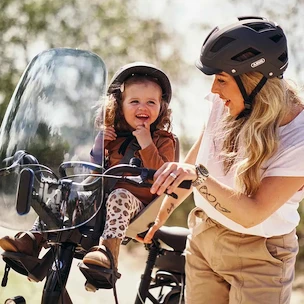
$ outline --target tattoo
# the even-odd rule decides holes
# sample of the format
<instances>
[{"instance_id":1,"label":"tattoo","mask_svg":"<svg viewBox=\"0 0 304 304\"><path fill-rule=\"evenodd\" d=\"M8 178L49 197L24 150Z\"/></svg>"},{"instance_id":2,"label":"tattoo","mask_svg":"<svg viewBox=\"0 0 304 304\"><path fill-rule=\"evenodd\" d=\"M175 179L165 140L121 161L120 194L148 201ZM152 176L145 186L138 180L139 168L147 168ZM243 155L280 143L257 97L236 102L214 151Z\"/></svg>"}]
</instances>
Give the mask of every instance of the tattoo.
<instances>
[{"instance_id":1,"label":"tattoo","mask_svg":"<svg viewBox=\"0 0 304 304\"><path fill-rule=\"evenodd\" d=\"M214 206L215 209L221 212L226 213L231 213L231 211L230 211L224 207L223 208L217 200L215 196L209 193L208 194L208 190L207 186L203 185L198 189L199 191L210 204Z\"/></svg>"},{"instance_id":2,"label":"tattoo","mask_svg":"<svg viewBox=\"0 0 304 304\"><path fill-rule=\"evenodd\" d=\"M169 208L167 208L167 213L169 214L174 210L175 206L172 202Z\"/></svg>"}]
</instances>

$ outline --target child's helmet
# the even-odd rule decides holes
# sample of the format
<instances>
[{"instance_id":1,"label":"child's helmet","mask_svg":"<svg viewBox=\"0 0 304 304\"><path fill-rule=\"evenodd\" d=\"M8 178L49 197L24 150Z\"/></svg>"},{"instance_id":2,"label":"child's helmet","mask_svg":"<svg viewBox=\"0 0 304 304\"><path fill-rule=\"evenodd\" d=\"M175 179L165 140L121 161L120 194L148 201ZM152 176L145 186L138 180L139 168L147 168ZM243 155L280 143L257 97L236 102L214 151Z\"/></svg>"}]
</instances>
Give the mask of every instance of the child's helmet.
<instances>
[{"instance_id":1,"label":"child's helmet","mask_svg":"<svg viewBox=\"0 0 304 304\"><path fill-rule=\"evenodd\" d=\"M222 27L217 27L212 30L205 40L201 49L200 60L195 64L202 72L208 75L216 74L223 71L233 76L235 76L254 71L260 72L267 78L278 77L282 76L287 67L288 63L287 41L284 33L281 27L265 18L252 16L246 17L238 17L236 22Z\"/></svg>"},{"instance_id":2,"label":"child's helmet","mask_svg":"<svg viewBox=\"0 0 304 304\"><path fill-rule=\"evenodd\" d=\"M133 75L144 75L152 77L157 79L160 86L161 86L164 100L169 103L171 99L172 93L171 85L169 79L165 73L152 64L143 62L135 62L124 65L114 74L109 84L108 91L108 95L112 94L116 83L122 83L128 78Z\"/></svg>"}]
</instances>

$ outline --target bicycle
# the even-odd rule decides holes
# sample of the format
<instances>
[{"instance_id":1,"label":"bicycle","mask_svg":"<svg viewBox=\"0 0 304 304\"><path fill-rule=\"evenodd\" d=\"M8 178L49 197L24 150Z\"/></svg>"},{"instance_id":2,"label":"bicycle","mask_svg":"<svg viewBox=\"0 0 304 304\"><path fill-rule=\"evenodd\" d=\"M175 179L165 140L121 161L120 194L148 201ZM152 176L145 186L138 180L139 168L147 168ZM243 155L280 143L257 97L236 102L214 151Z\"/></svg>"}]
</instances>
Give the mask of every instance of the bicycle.
<instances>
[{"instance_id":1,"label":"bicycle","mask_svg":"<svg viewBox=\"0 0 304 304\"><path fill-rule=\"evenodd\" d=\"M71 219L76 221L75 210L79 210L79 193L88 192L87 201L82 201L82 205L86 203L91 207L81 205L82 211L77 215L82 217L82 212L94 209L99 192L101 179L111 178L120 179L144 187L151 186L147 181L152 179L155 171L133 165L118 165L101 172L103 168L93 163L77 162L64 162L60 167L61 176L57 179L50 168L39 164L35 157L19 150L14 156L12 165L0 170L0 174L8 174L20 166L21 168L17 195L16 208L19 214L25 214L32 206L36 211L44 225L51 225L52 231L47 233L48 244L50 248L42 258L30 257L20 253L4 252L2 256L7 265L3 281L7 281L8 273L11 268L37 282L46 278L41 303L45 304L52 303L61 303L68 304L72 302L65 287L67 282L73 258L81 259L86 252L99 239L94 236L94 219L76 228L69 223ZM145 245L148 252L145 270L142 276L135 303L145 303L147 298L154 303L183 303L183 294L185 282L183 251L188 233L187 229L179 227L163 227L156 233L151 245ZM118 304L115 283L120 275L112 270L104 270L107 274L106 279L101 273L102 281L94 280L87 282L96 289L105 288L113 288L115 300ZM61 189L61 198L60 205L73 206L61 218L50 212L54 207L47 194L50 188ZM91 172L88 173L66 175L66 170L81 167ZM85 184L73 180L83 175L94 177L94 181ZM130 225L131 231L136 229L136 220L143 214L139 214ZM153 296L150 290L160 288L158 296ZM65 225L70 228L57 232L54 225L58 225L59 230ZM173 249L164 249L160 242L161 241ZM157 267L156 276L152 279L152 270ZM97 217L102 215L102 206L96 214ZM34 187L33 178L37 181L38 189ZM180 187L189 187L189 183L183 183ZM123 244L127 244L130 238L126 238ZM164 291L165 286L170 291ZM46 172L51 176L46 176ZM94 194L92 199L92 190ZM148 222L145 231L149 225Z\"/></svg>"},{"instance_id":2,"label":"bicycle","mask_svg":"<svg viewBox=\"0 0 304 304\"><path fill-rule=\"evenodd\" d=\"M46 278L41 303L46 304L73 303L65 287L69 276L72 260L76 258L81 259L88 249L97 244L101 231L96 229L95 222L103 223L105 215L102 202L105 194L103 185L106 178L126 178L140 186L150 186L146 181L152 178L152 171L133 165L121 165L105 170L103 162L104 157L102 148L100 152L100 165L91 163L89 157L94 137L92 118L95 111L104 101L103 97L106 90L107 68L100 57L88 51L64 48L46 50L34 57L25 70L14 92L4 117L0 131L0 159L5 161L4 167L0 167L2 175L0 179L0 226L21 231L30 230L36 217L41 218L39 230L46 235L49 250L40 258L25 256L21 254L5 252L2 257L14 270L34 281L41 281ZM163 228L156 234L152 245L147 245L148 255L147 263L135 302L140 304L148 299L154 303L182 303L184 283L183 257L182 253L188 231L183 231L180 236L170 229ZM127 233L133 238L135 233L145 231L153 220L153 211L158 210L161 197L144 209L152 218L138 217L131 224ZM98 282L87 282L97 288L113 288L115 300L117 302L115 283L120 275L111 271ZM151 289L161 288L160 294L153 298ZM180 240L172 245L168 232ZM6 266L4 275L3 286L8 278L9 267ZM162 247L161 241L172 247L172 251ZM154 266L158 270L156 278L151 276ZM129 178L120 174L130 172ZM177 265L173 261L172 256L176 257ZM163 290L167 285L169 292ZM91 181L83 183L89 177ZM147 222L140 221L145 218ZM19 304L22 299L18 297Z\"/></svg>"}]
</instances>

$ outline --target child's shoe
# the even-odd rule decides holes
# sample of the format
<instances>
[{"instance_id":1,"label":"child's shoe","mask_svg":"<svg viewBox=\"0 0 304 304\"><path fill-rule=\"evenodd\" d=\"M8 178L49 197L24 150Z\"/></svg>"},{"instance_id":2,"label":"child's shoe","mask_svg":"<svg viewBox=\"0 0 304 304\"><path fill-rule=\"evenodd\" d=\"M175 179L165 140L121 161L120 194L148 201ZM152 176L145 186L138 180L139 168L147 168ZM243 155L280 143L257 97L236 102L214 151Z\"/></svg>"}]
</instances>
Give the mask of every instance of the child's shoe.
<instances>
[{"instance_id":1,"label":"child's shoe","mask_svg":"<svg viewBox=\"0 0 304 304\"><path fill-rule=\"evenodd\" d=\"M100 245L92 247L89 252L85 255L83 259L83 263L86 265L94 265L110 269L111 262L107 253L110 252L112 255L114 264L114 268L117 269L118 264L118 260L119 250L121 242L121 239L117 238L112 238L114 239L104 239Z\"/></svg>"},{"instance_id":2,"label":"child's shoe","mask_svg":"<svg viewBox=\"0 0 304 304\"><path fill-rule=\"evenodd\" d=\"M42 233L38 232L32 232L28 231L26 232L21 232L17 233L14 237L8 236L4 236L4 237L0 239L0 248L1 246L4 251L10 252L23 253L30 256L37 257L46 241L44 238Z\"/></svg>"}]
</instances>

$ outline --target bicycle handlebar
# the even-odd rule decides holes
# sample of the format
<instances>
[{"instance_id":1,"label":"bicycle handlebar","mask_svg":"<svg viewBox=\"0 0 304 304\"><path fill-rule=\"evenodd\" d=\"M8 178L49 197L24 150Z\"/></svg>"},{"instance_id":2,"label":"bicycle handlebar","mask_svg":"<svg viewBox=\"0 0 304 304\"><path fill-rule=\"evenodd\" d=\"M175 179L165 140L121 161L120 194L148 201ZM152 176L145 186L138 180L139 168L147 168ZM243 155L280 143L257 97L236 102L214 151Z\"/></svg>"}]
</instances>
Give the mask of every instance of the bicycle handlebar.
<instances>
[{"instance_id":1,"label":"bicycle handlebar","mask_svg":"<svg viewBox=\"0 0 304 304\"><path fill-rule=\"evenodd\" d=\"M52 179L46 179L45 182L58 185L59 180L66 180L77 176L79 177L83 174L72 175L74 176L68 176L66 172L67 169L81 166L95 173L85 174L84 175L98 178L92 182L84 183L71 182L71 185L77 188L81 186L84 190L90 190L96 187L100 180L98 177L116 179L143 187L151 187L152 183L147 183L148 180L152 181L156 170L127 164L118 164L104 171L102 166L90 162L80 161L71 161L62 163L59 167L60 178L58 178L54 172L49 168L38 163L37 159L33 156L22 150L16 152L14 156L7 158L6 161L12 161L12 164L7 167L0 169L0 177L8 174L15 170L18 165L21 167L35 168L40 174L39 181L43 181L43 176L41 174L41 170L37 170L37 167L42 168L54 176L56 181L52 181ZM186 189L190 189L191 185L191 181L185 180L177 187Z\"/></svg>"},{"instance_id":2,"label":"bicycle handlebar","mask_svg":"<svg viewBox=\"0 0 304 304\"><path fill-rule=\"evenodd\" d=\"M149 187L153 184L145 182L148 180L153 180L156 170L127 164L119 164L109 168L102 173L103 168L99 165L87 162L72 161L61 164L59 170L62 177L70 177L66 175L66 169L81 165L97 173L90 174L88 175L93 177L108 178L121 180L129 183L137 185L141 187ZM97 184L99 180L89 183L85 184L81 183L74 183L74 185L81 185L85 190L89 190ZM179 188L190 189L191 185L191 181L184 181L178 186Z\"/></svg>"},{"instance_id":3,"label":"bicycle handlebar","mask_svg":"<svg viewBox=\"0 0 304 304\"><path fill-rule=\"evenodd\" d=\"M59 168L59 177L48 167L42 165L32 156L23 151L17 151L14 156L10 158L10 164L5 168L0 169L0 177L13 172L19 176L15 208L18 214L23 215L27 214L32 207L37 214L47 227L60 227L65 219L66 211L69 214L68 219L72 219L74 216L73 212L79 208L85 208L81 211L84 217L80 221L89 220L92 210L97 211L98 205L95 206L94 195L98 193L103 184L103 179L113 179L135 185L139 187L150 188L155 174L156 170L150 169L129 164L119 164L106 170L101 166L90 162L72 161L62 163ZM178 186L181 188L190 189L191 185L191 181L184 181ZM78 194L88 192L89 203L87 205L81 196L86 194ZM52 208L60 210L60 216L55 215ZM77 169L72 171L73 175L67 175L67 169ZM171 197L178 198L175 193L170 193ZM105 188L108 192L112 189ZM84 172L79 175L79 171Z\"/></svg>"}]
</instances>

